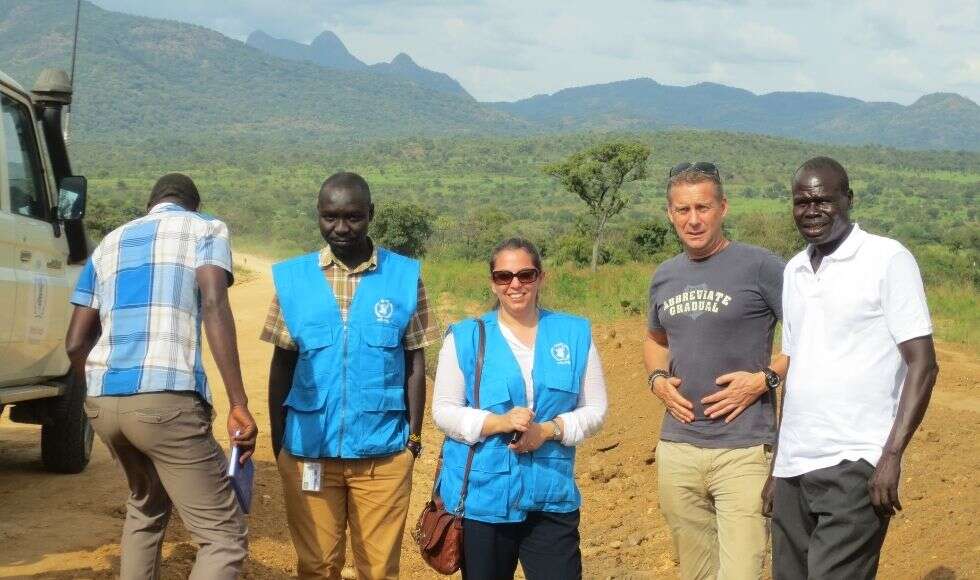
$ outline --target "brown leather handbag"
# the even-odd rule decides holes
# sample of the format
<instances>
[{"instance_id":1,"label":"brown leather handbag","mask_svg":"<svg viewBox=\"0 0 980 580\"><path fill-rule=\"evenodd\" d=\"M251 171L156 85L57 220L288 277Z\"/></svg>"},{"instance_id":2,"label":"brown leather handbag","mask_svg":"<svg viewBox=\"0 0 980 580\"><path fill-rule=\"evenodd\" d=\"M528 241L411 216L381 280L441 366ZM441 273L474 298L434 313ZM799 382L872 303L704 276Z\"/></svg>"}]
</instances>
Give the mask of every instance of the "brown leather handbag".
<instances>
[{"instance_id":1,"label":"brown leather handbag","mask_svg":"<svg viewBox=\"0 0 980 580\"><path fill-rule=\"evenodd\" d=\"M455 511L451 513L446 510L445 505L438 492L438 484L442 469L442 454L441 450L434 477L431 498L424 507L417 522L412 535L420 550L423 559L432 569L441 574L450 575L458 571L463 564L463 522L464 504L467 493L468 481L476 446L472 445L469 450L463 477L460 500ZM477 319L479 337L474 384L474 407L479 408L479 394L485 348L485 329L483 320Z\"/></svg>"}]
</instances>

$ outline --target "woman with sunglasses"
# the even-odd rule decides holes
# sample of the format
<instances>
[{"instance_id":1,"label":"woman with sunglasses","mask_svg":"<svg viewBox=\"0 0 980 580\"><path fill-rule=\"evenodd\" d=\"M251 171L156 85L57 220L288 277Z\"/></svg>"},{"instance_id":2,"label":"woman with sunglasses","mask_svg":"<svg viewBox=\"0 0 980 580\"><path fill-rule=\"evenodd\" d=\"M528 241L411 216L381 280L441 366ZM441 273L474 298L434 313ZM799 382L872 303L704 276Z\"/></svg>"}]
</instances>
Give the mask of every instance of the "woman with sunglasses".
<instances>
[{"instance_id":1,"label":"woman with sunglasses","mask_svg":"<svg viewBox=\"0 0 980 580\"><path fill-rule=\"evenodd\" d=\"M438 360L433 408L434 421L446 434L438 489L448 511L458 510L469 451L472 445L474 452L462 509L464 538L463 577L467 580L500 580L513 578L519 560L528 580L582 578L578 525L581 497L574 480L575 445L599 429L607 408L604 377L587 319L539 308L538 295L544 275L538 250L527 240L512 237L496 247L490 258L490 287L498 302L495 308L480 317L486 332L478 405L474 404L474 383L480 337L476 319L455 323L447 334Z\"/></svg>"}]
</instances>

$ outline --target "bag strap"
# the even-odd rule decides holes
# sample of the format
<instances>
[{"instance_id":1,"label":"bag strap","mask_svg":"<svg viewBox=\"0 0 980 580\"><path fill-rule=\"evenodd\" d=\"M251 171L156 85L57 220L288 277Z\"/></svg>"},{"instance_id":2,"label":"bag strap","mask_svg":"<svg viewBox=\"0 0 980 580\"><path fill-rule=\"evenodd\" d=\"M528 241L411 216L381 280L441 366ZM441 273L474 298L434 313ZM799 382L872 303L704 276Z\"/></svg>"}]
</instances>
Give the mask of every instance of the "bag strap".
<instances>
[{"instance_id":1,"label":"bag strap","mask_svg":"<svg viewBox=\"0 0 980 580\"><path fill-rule=\"evenodd\" d=\"M484 320L476 318L479 336L478 341L478 348L475 368L474 389L474 407L479 409L480 389L484 360L486 336ZM476 448L476 444L470 446L465 467L460 499L455 514L462 515L465 500L467 493L469 476ZM438 493L438 483L441 475L443 460L443 448L448 435L444 440L441 448L433 481L431 496L432 501L440 506L444 505Z\"/></svg>"},{"instance_id":2,"label":"bag strap","mask_svg":"<svg viewBox=\"0 0 980 580\"><path fill-rule=\"evenodd\" d=\"M479 334L477 358L475 368L474 391L474 408L480 408L480 387L484 360L485 346L486 339L484 321L478 317L477 322ZM468 481L473 460L475 454L476 444L470 446L469 450L462 483L461 496L455 513L461 516L463 512L465 499L468 491Z\"/></svg>"}]
</instances>

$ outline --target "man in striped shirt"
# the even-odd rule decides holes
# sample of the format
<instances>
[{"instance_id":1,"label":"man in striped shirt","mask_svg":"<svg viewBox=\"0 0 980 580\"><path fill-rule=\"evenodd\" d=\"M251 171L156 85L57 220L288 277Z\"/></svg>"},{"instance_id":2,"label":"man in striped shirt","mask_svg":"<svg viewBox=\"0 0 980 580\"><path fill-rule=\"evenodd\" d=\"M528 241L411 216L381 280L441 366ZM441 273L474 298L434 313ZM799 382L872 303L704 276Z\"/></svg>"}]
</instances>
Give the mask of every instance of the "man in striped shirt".
<instances>
[{"instance_id":1,"label":"man in striped shirt","mask_svg":"<svg viewBox=\"0 0 980 580\"><path fill-rule=\"evenodd\" d=\"M212 433L212 399L202 362L201 332L202 320L211 350L226 387L230 408L227 426L231 441L242 448L242 462L251 455L258 430L248 409L239 364L234 320L226 292L233 279L228 230L224 223L197 212L201 197L192 180L181 174L167 174L153 187L146 215L121 226L103 239L85 266L71 300L75 307L66 342L75 377L87 385L86 411L93 427L123 468L130 490L123 532L120 575L123 580L158 578L164 533L174 505L194 540L200 545L191 579L237 579L247 552L247 526L228 479L224 454Z\"/></svg>"}]
</instances>

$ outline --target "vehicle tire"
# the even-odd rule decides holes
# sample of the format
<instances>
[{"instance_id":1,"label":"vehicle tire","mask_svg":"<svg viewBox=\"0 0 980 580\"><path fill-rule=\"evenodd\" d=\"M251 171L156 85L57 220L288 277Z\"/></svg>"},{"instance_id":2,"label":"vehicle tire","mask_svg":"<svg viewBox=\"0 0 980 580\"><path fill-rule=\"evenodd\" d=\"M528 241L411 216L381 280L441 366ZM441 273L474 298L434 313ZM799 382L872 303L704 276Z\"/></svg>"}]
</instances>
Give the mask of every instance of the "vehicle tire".
<instances>
[{"instance_id":1,"label":"vehicle tire","mask_svg":"<svg viewBox=\"0 0 980 580\"><path fill-rule=\"evenodd\" d=\"M42 425L42 461L46 469L54 472L74 474L83 471L89 462L93 445L94 433L83 406L86 394L84 388L77 386L70 376L65 379L67 386L65 394L49 401L49 419Z\"/></svg>"}]
</instances>

